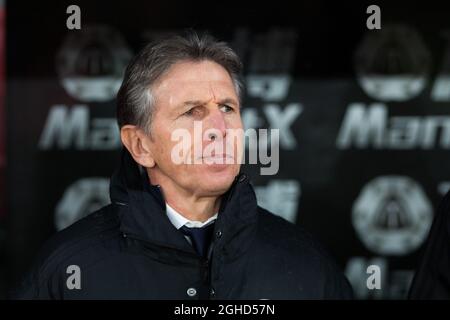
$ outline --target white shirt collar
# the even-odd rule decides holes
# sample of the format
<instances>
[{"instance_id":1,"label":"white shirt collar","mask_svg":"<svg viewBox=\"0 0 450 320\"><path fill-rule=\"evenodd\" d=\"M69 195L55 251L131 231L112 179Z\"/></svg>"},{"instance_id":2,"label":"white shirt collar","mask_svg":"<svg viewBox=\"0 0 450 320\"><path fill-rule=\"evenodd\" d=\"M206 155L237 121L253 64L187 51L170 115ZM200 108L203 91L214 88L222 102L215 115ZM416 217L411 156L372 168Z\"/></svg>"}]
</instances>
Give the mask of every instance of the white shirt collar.
<instances>
[{"instance_id":1,"label":"white shirt collar","mask_svg":"<svg viewBox=\"0 0 450 320\"><path fill-rule=\"evenodd\" d=\"M178 229L185 225L188 227L194 227L198 228L203 227L210 224L211 223L216 219L217 219L218 213L217 213L204 222L196 221L192 221L188 219L183 216L170 206L166 203L166 213L169 219L174 226Z\"/></svg>"}]
</instances>

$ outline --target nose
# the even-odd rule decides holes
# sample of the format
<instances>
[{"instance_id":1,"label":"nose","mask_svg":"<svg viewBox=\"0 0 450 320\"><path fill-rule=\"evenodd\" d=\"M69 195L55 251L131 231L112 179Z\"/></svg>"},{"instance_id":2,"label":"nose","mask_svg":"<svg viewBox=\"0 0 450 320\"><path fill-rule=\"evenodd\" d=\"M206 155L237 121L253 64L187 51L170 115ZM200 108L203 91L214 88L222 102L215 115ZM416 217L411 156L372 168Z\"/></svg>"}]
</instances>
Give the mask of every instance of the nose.
<instances>
[{"instance_id":1,"label":"nose","mask_svg":"<svg viewBox=\"0 0 450 320\"><path fill-rule=\"evenodd\" d=\"M207 131L207 133L206 137L209 141L213 141L217 139L224 139L226 135L226 128L227 128L225 120L223 113L219 110L215 110L211 111L206 120L204 126L205 131Z\"/></svg>"}]
</instances>

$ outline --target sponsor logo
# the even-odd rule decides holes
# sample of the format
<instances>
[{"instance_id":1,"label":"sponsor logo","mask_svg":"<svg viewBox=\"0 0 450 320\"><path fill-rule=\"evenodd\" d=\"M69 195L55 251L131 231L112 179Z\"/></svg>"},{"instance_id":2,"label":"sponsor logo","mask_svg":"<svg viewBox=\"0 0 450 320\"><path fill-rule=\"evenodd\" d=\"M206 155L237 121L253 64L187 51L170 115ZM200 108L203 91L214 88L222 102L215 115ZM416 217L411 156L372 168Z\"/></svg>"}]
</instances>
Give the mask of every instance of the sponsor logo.
<instances>
[{"instance_id":1,"label":"sponsor logo","mask_svg":"<svg viewBox=\"0 0 450 320\"><path fill-rule=\"evenodd\" d=\"M352 223L360 240L370 250L378 254L400 256L409 254L418 248L426 238L433 219L433 212L431 204L421 186L409 177L401 176L382 176L376 178L365 185L355 202L352 209Z\"/></svg>"},{"instance_id":2,"label":"sponsor logo","mask_svg":"<svg viewBox=\"0 0 450 320\"><path fill-rule=\"evenodd\" d=\"M437 192L442 196L446 195L450 190L450 181L443 181L439 183L437 187Z\"/></svg>"},{"instance_id":3,"label":"sponsor logo","mask_svg":"<svg viewBox=\"0 0 450 320\"><path fill-rule=\"evenodd\" d=\"M70 106L61 104L52 106L47 117L42 133L39 140L39 149L43 150L56 149L64 150L68 149L85 150L114 150L119 148L121 144L119 132L115 118L91 118L89 107L82 104ZM266 118L270 129L266 129L267 133L268 147L273 139L271 135L273 129L276 129L279 136L279 144L280 148L290 150L296 147L297 143L294 135L291 129L291 125L301 114L303 110L302 105L295 103L287 105L284 109L275 104L270 104L263 107L262 110L264 117L261 116L256 108L246 108L242 110L242 120L245 128L252 128L261 127ZM253 135L248 135L246 146L248 148L258 145Z\"/></svg>"},{"instance_id":4,"label":"sponsor logo","mask_svg":"<svg viewBox=\"0 0 450 320\"><path fill-rule=\"evenodd\" d=\"M365 37L357 50L355 54L355 67L358 82L366 94L374 99L381 101L405 101L417 96L422 92L427 83L431 68L431 56L427 48L419 34L412 27L401 25L387 25L377 32L367 32Z\"/></svg>"},{"instance_id":5,"label":"sponsor logo","mask_svg":"<svg viewBox=\"0 0 450 320\"><path fill-rule=\"evenodd\" d=\"M109 26L90 26L76 32L69 32L66 37L61 48L58 53L56 61L57 70L61 84L69 95L83 102L100 102L110 100L114 98L121 84L124 70L128 62L131 58L132 54L119 32Z\"/></svg>"},{"instance_id":6,"label":"sponsor logo","mask_svg":"<svg viewBox=\"0 0 450 320\"><path fill-rule=\"evenodd\" d=\"M44 150L48 150L54 148L64 150L64 149L91 150L113 150L120 147L120 135L115 118L98 118L90 119L90 113L89 108L85 105L75 105L70 108L65 105L53 105L50 110L39 141L39 149Z\"/></svg>"},{"instance_id":7,"label":"sponsor logo","mask_svg":"<svg viewBox=\"0 0 450 320\"><path fill-rule=\"evenodd\" d=\"M69 186L68 186L56 207L54 220L56 228L58 231L63 229L85 216L93 212L110 203L109 194L109 179L101 177L92 177L88 178L83 178L78 180Z\"/></svg>"},{"instance_id":8,"label":"sponsor logo","mask_svg":"<svg viewBox=\"0 0 450 320\"><path fill-rule=\"evenodd\" d=\"M386 105L382 103L373 103L368 106L362 103L352 103L348 108L345 115L336 141L336 145L338 149L347 149L351 148L362 149L370 148L379 149L396 149L400 150L417 149L431 149L435 148L450 149L450 116L388 116L388 109Z\"/></svg>"},{"instance_id":9,"label":"sponsor logo","mask_svg":"<svg viewBox=\"0 0 450 320\"><path fill-rule=\"evenodd\" d=\"M262 207L280 216L286 220L296 224L297 218L297 211L299 200L301 196L301 187L299 182L295 180L283 180L273 179L265 186L256 186L255 191L258 203Z\"/></svg>"},{"instance_id":10,"label":"sponsor logo","mask_svg":"<svg viewBox=\"0 0 450 320\"><path fill-rule=\"evenodd\" d=\"M260 115L258 109L261 109L268 123L268 127L272 129L277 129L279 133L279 140L280 148L287 150L295 150L298 144L295 135L292 131L291 126L303 112L303 106L299 103L290 103L284 108L277 104L271 103L265 105L261 108L245 108L242 112L242 120L245 128L249 129L254 128L262 128L264 123L263 119ZM248 147L257 145L255 141L248 140L250 141L246 146ZM252 139L251 135L248 139Z\"/></svg>"}]
</instances>

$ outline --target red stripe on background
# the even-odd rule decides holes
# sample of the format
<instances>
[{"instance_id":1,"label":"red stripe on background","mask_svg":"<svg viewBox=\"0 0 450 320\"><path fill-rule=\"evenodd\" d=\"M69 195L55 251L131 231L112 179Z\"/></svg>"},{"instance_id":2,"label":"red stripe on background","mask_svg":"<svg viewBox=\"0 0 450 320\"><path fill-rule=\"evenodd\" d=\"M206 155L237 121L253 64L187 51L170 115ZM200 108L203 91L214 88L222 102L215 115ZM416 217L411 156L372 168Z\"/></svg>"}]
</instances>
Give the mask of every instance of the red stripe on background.
<instances>
[{"instance_id":1,"label":"red stripe on background","mask_svg":"<svg viewBox=\"0 0 450 320\"><path fill-rule=\"evenodd\" d=\"M5 128L6 124L5 109L5 49L6 46L5 39L6 20L5 22L6 14L6 10L4 5L4 1L1 1L0 6L0 219L6 215L5 197L6 185L6 147L5 149L6 141L6 132Z\"/></svg>"}]
</instances>

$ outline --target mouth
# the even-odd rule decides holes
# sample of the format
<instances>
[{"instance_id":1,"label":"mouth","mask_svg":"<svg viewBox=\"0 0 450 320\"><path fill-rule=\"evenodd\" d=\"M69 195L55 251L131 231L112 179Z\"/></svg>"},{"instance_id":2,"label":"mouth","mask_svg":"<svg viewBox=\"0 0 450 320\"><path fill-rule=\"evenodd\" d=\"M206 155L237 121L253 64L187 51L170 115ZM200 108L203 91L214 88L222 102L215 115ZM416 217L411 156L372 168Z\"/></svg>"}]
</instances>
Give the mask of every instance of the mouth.
<instances>
[{"instance_id":1,"label":"mouth","mask_svg":"<svg viewBox=\"0 0 450 320\"><path fill-rule=\"evenodd\" d=\"M201 161L207 161L208 163L210 162L214 164L231 164L230 161L230 160L234 160L234 158L232 155L226 154L218 154L216 155L206 156L200 157ZM227 159L231 159L229 160L227 162Z\"/></svg>"}]
</instances>

